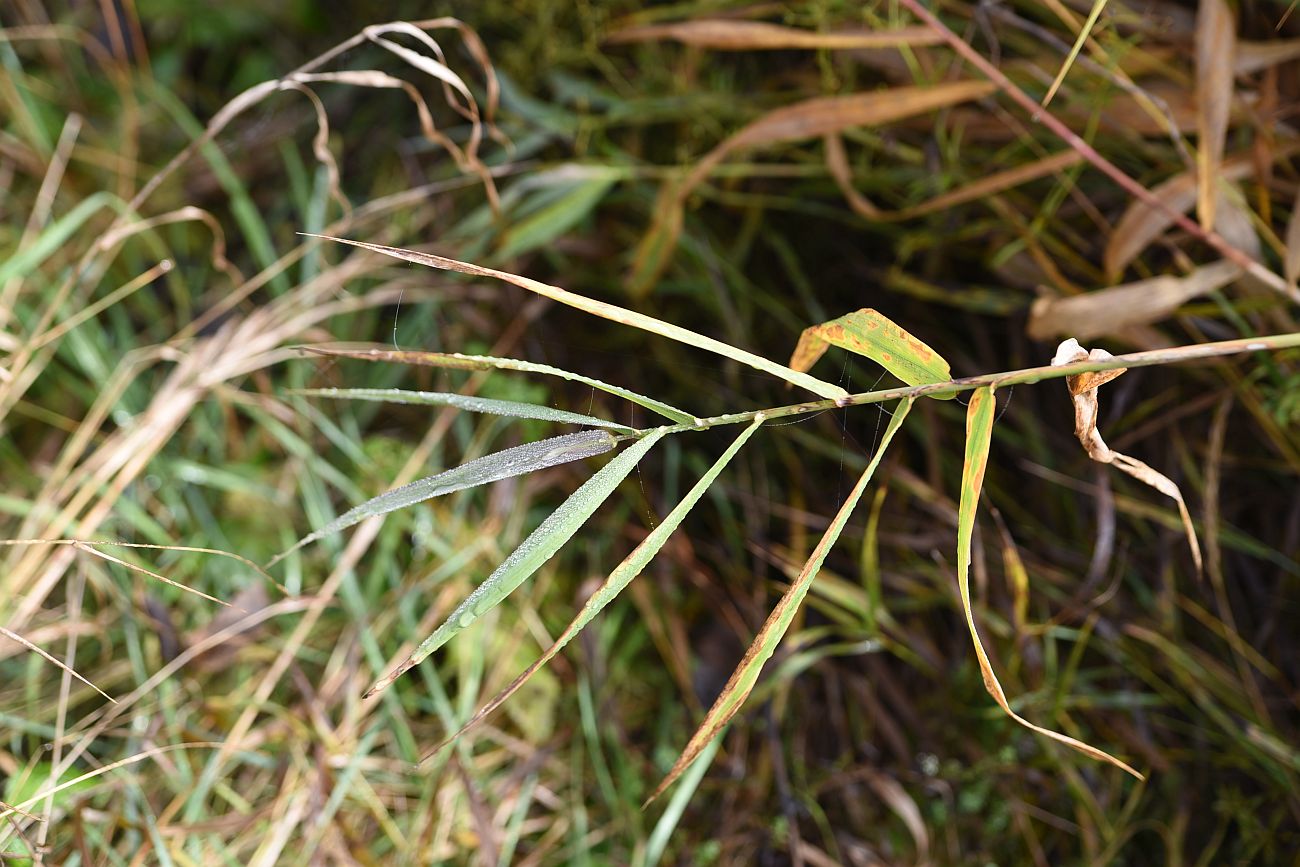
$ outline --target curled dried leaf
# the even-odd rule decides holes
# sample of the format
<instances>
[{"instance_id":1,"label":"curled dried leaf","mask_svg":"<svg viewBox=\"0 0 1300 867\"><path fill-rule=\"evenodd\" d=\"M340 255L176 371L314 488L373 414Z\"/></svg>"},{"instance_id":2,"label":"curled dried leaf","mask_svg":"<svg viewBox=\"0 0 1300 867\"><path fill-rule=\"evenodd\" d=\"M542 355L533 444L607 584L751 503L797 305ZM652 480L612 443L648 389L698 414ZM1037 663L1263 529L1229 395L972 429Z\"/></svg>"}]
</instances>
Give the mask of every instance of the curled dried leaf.
<instances>
[{"instance_id":1,"label":"curled dried leaf","mask_svg":"<svg viewBox=\"0 0 1300 867\"><path fill-rule=\"evenodd\" d=\"M1098 387L1126 371L1122 369L1069 376L1066 380L1075 410L1075 434L1091 459L1100 463L1110 464L1174 500L1178 508L1198 576L1203 570L1202 557L1195 529L1181 491L1173 481L1143 462L1112 450L1104 441L1097 426L1099 408ZM1073 337L1059 344L1052 366L1058 366L1085 361L1105 361L1113 356L1101 349L1085 350Z\"/></svg>"}]
</instances>

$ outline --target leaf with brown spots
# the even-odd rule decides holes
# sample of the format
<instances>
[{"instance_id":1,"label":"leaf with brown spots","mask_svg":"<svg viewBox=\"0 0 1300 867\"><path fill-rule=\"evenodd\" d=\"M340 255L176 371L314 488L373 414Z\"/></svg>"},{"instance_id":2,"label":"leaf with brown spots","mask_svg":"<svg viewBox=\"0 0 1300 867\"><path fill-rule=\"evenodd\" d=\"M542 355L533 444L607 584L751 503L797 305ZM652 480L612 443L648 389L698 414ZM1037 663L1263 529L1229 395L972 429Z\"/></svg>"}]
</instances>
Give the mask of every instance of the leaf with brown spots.
<instances>
[{"instance_id":1,"label":"leaf with brown spots","mask_svg":"<svg viewBox=\"0 0 1300 867\"><path fill-rule=\"evenodd\" d=\"M969 571L971 560L971 543L978 503L987 466L995 406L992 388L986 387L974 392L968 405L966 446L958 514L957 569L958 587L964 614L986 689L1003 711L1019 724L1096 759L1111 763L1140 779L1145 779L1138 771L1107 753L1079 740L1029 722L1012 709L983 646L973 615L969 585Z\"/></svg>"},{"instance_id":2,"label":"leaf with brown spots","mask_svg":"<svg viewBox=\"0 0 1300 867\"><path fill-rule=\"evenodd\" d=\"M806 372L833 345L870 358L908 385L920 385L946 381L951 378L949 365L935 350L874 309L865 308L826 323L804 329L790 361L790 368ZM953 394L935 396L941 399L952 399Z\"/></svg>"}]
</instances>

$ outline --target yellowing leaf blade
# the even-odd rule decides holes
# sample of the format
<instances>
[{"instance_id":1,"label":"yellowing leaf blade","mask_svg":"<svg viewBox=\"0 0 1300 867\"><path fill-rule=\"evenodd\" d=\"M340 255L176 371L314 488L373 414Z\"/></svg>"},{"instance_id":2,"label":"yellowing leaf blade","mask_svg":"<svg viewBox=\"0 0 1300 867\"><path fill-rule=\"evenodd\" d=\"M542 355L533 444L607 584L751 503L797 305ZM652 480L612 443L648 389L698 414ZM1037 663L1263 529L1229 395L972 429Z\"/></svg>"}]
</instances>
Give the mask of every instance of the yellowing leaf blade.
<instances>
[{"instance_id":1,"label":"yellowing leaf blade","mask_svg":"<svg viewBox=\"0 0 1300 867\"><path fill-rule=\"evenodd\" d=\"M826 323L805 329L791 358L790 367L802 371L809 369L824 353L830 344L870 358L908 385L921 385L948 381L951 377L949 364L935 350L874 309L865 308ZM941 399L952 399L955 395L937 396Z\"/></svg>"},{"instance_id":2,"label":"yellowing leaf blade","mask_svg":"<svg viewBox=\"0 0 1300 867\"><path fill-rule=\"evenodd\" d=\"M899 403L875 454L802 569L775 607L681 755L647 801L653 801L687 770L739 710L753 689L765 664L781 641L833 545L838 539L854 508L864 492L889 445L913 404L910 399Z\"/></svg>"},{"instance_id":3,"label":"yellowing leaf blade","mask_svg":"<svg viewBox=\"0 0 1300 867\"><path fill-rule=\"evenodd\" d=\"M848 396L844 389L717 340L656 318L522 276L423 252L328 236L304 234L349 245L420 265L475 276L495 278L599 317L643 330L732 359L805 388L823 398L834 399Z\"/></svg>"},{"instance_id":4,"label":"yellowing leaf blade","mask_svg":"<svg viewBox=\"0 0 1300 867\"><path fill-rule=\"evenodd\" d=\"M1011 707L983 646L973 617L969 585L969 570L971 558L971 542L978 503L987 466L995 406L992 389L985 387L974 391L968 406L966 446L958 514L958 535L957 558L958 582L963 611L970 633L986 689L1005 713L1022 726L1062 743L1093 758L1111 763L1141 780L1144 776L1125 763L1103 751L1066 735L1035 725L1018 715Z\"/></svg>"}]
</instances>

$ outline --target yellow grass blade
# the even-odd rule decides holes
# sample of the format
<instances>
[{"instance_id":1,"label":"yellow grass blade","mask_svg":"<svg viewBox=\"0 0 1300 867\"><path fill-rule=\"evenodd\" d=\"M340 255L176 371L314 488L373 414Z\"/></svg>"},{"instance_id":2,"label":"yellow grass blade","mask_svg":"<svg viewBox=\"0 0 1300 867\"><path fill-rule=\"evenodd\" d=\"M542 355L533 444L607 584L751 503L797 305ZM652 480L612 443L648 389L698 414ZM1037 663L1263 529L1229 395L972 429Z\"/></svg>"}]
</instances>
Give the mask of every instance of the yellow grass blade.
<instances>
[{"instance_id":1,"label":"yellow grass blade","mask_svg":"<svg viewBox=\"0 0 1300 867\"><path fill-rule=\"evenodd\" d=\"M972 639L986 689L1002 710L1018 723L1038 733L1058 741L1093 758L1111 763L1138 778L1144 779L1143 775L1125 763L1103 751L1073 738L1031 723L1020 716L1011 708L982 644L972 613L969 585L969 570L971 558L971 542L978 502L985 474L993 424L995 403L992 388L985 387L974 392L968 408L966 449L959 506L957 562L959 590L964 614Z\"/></svg>"},{"instance_id":2,"label":"yellow grass blade","mask_svg":"<svg viewBox=\"0 0 1300 867\"><path fill-rule=\"evenodd\" d=\"M819 380L733 346L661 320L528 278L432 254L322 235L308 235L365 249L415 264L477 276L496 278L608 320L638 328L723 356L771 374L805 388L822 397L833 399L847 396L847 392L838 386Z\"/></svg>"},{"instance_id":3,"label":"yellow grass blade","mask_svg":"<svg viewBox=\"0 0 1300 867\"><path fill-rule=\"evenodd\" d=\"M754 687L765 664L781 641L833 545L838 539L854 508L864 492L889 445L911 407L913 401L907 400L898 404L877 451L798 575L771 613L706 716L669 772L652 793L646 803L653 801L687 770L741 708Z\"/></svg>"},{"instance_id":4,"label":"yellow grass blade","mask_svg":"<svg viewBox=\"0 0 1300 867\"><path fill-rule=\"evenodd\" d=\"M937 352L889 319L873 309L865 308L831 321L804 329L789 365L796 370L807 371L825 352L831 344L872 359L908 385L920 385L946 381L951 378L949 365ZM954 394L936 396L940 399L953 399Z\"/></svg>"}]
</instances>

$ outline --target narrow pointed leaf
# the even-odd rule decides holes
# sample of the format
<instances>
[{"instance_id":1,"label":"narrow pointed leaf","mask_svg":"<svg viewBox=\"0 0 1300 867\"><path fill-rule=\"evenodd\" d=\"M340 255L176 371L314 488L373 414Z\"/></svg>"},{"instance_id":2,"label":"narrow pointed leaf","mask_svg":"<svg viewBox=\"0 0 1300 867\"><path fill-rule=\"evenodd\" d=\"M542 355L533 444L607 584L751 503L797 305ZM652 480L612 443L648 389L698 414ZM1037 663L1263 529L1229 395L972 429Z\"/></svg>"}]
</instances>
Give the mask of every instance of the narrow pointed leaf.
<instances>
[{"instance_id":1,"label":"narrow pointed leaf","mask_svg":"<svg viewBox=\"0 0 1300 867\"><path fill-rule=\"evenodd\" d=\"M835 399L848 396L843 388L817 379L741 349L670 323L628 309L573 293L558 287L517 275L422 252L328 236L305 234L365 249L404 261L475 276L495 278L599 317L666 337L731 359L771 374L807 389L824 398Z\"/></svg>"},{"instance_id":2,"label":"narrow pointed leaf","mask_svg":"<svg viewBox=\"0 0 1300 867\"><path fill-rule=\"evenodd\" d=\"M467 597L435 631L423 641L407 659L368 690L363 697L370 697L385 688L503 600L534 573L577 533L586 521L632 470L649 449L667 433L663 428L651 432L614 458L583 484L522 543L486 580Z\"/></svg>"},{"instance_id":3,"label":"narrow pointed leaf","mask_svg":"<svg viewBox=\"0 0 1300 867\"><path fill-rule=\"evenodd\" d=\"M889 319L873 309L865 308L831 321L804 330L790 361L790 367L805 372L833 345L872 359L908 385L920 385L946 381L951 378L949 365L937 352ZM940 399L952 399L955 394L936 396Z\"/></svg>"},{"instance_id":4,"label":"narrow pointed leaf","mask_svg":"<svg viewBox=\"0 0 1300 867\"><path fill-rule=\"evenodd\" d=\"M986 469L993 424L995 403L991 388L985 387L974 391L968 407L966 448L959 505L957 564L959 589L965 618L970 632L986 689L1005 713L1018 723L1038 733L1058 741L1093 758L1111 763L1140 779L1145 779L1135 769L1101 750L1073 738L1031 723L1012 710L984 649L972 613L969 585L969 569L971 558L971 542L978 502Z\"/></svg>"},{"instance_id":5,"label":"narrow pointed leaf","mask_svg":"<svg viewBox=\"0 0 1300 867\"><path fill-rule=\"evenodd\" d=\"M522 219L504 234L498 255L507 259L544 246L574 227L593 211L616 181L614 176L590 179L580 182L558 199L540 210Z\"/></svg>"},{"instance_id":6,"label":"narrow pointed leaf","mask_svg":"<svg viewBox=\"0 0 1300 867\"><path fill-rule=\"evenodd\" d=\"M648 799L647 804L665 791L701 754L705 747L715 739L744 703L757 681L763 667L781 641L832 547L839 537L853 510L866 488L893 438L912 406L911 399L898 403L877 451L795 580L778 602L701 724L672 768Z\"/></svg>"},{"instance_id":7,"label":"narrow pointed leaf","mask_svg":"<svg viewBox=\"0 0 1300 867\"><path fill-rule=\"evenodd\" d=\"M314 541L352 526L368 518L385 514L442 495L592 456L611 450L616 443L615 437L607 431L599 430L575 433L529 443L484 456L439 474L412 482L375 497L352 509L302 539L268 563L268 568L294 551Z\"/></svg>"},{"instance_id":8,"label":"narrow pointed leaf","mask_svg":"<svg viewBox=\"0 0 1300 867\"><path fill-rule=\"evenodd\" d=\"M632 434L639 433L636 429L603 419L529 403L481 398L456 394L392 389L355 388L346 389L327 388L323 389L299 389L291 392L298 395L417 405L448 406L472 412L613 429Z\"/></svg>"},{"instance_id":9,"label":"narrow pointed leaf","mask_svg":"<svg viewBox=\"0 0 1300 867\"><path fill-rule=\"evenodd\" d=\"M1209 231L1215 227L1217 193L1229 123L1234 86L1233 57L1235 52L1236 26L1232 10L1226 0L1200 0L1195 35L1197 128L1197 211L1202 227Z\"/></svg>"},{"instance_id":10,"label":"narrow pointed leaf","mask_svg":"<svg viewBox=\"0 0 1300 867\"><path fill-rule=\"evenodd\" d=\"M625 399L655 412L677 423L695 423L696 417L665 403L618 386L548 365L515 359L484 356L373 348L353 350L308 346L303 348L313 353L371 361L380 361L465 370L509 370L550 375L581 383Z\"/></svg>"},{"instance_id":11,"label":"narrow pointed leaf","mask_svg":"<svg viewBox=\"0 0 1300 867\"><path fill-rule=\"evenodd\" d=\"M657 554L725 468L763 422L761 415L734 441L692 488L681 501L609 575L599 588L590 596L581 610L555 641L539 658L477 712L461 728L428 754L426 760L500 707L538 671L553 658L598 614L624 590Z\"/></svg>"}]
</instances>

